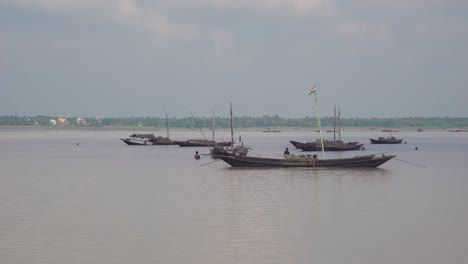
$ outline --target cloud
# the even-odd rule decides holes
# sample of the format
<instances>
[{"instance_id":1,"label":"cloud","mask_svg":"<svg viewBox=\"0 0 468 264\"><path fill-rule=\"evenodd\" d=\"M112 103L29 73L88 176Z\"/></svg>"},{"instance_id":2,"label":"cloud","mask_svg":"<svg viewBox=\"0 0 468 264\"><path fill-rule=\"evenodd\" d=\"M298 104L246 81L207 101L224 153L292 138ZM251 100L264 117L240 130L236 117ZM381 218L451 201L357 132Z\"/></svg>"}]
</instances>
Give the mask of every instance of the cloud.
<instances>
[{"instance_id":1,"label":"cloud","mask_svg":"<svg viewBox=\"0 0 468 264\"><path fill-rule=\"evenodd\" d=\"M219 60L227 47L234 48L233 44L234 36L230 32L213 27L175 21L171 19L154 6L146 6L138 5L135 0L62 0L58 1L50 0L5 0L9 3L25 8L44 10L44 11L62 13L72 13L80 15L93 15L98 18L123 24L131 27L137 30L143 30L153 35L153 43L162 44L167 47L171 45L167 43L176 41L189 43L198 38L206 38L213 41L213 49L210 56L214 56Z\"/></svg>"},{"instance_id":2,"label":"cloud","mask_svg":"<svg viewBox=\"0 0 468 264\"><path fill-rule=\"evenodd\" d=\"M270 10L292 10L298 13L302 14L310 12L321 12L326 11L334 7L334 0L264 0L239 0L235 1L229 0L194 0L192 4L209 7L212 7L222 9L247 9Z\"/></svg>"}]
</instances>

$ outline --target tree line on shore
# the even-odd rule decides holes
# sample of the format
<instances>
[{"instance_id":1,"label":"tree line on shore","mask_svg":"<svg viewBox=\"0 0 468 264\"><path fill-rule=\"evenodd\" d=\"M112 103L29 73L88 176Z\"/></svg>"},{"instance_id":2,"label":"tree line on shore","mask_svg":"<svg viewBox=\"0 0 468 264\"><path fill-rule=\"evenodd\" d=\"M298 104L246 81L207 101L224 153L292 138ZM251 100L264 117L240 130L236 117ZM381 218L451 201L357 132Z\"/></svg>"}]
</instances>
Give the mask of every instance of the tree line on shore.
<instances>
[{"instance_id":1,"label":"tree line on shore","mask_svg":"<svg viewBox=\"0 0 468 264\"><path fill-rule=\"evenodd\" d=\"M340 122L342 127L369 127L416 128L453 128L468 127L468 118L444 117L414 117L388 118L363 118L355 117L353 118L341 118ZM77 124L77 117L65 117L69 123L65 125L70 127L89 126L140 127L151 127L162 128L166 127L166 118L162 117L130 117L80 118L85 121ZM316 127L316 121L315 117L307 117L287 118L276 115L271 116L265 115L261 117L243 116L238 116L234 117L234 125L239 128L272 127L276 128L283 127L312 128ZM50 122L57 119L59 117L47 116L25 116L11 115L9 116L0 116L0 126L58 126ZM168 118L169 127L178 128L212 127L212 117L199 117L195 119L191 117L176 118ZM230 118L216 117L215 122L217 128L230 128ZM323 117L320 124L324 127L332 127L334 123L334 117Z\"/></svg>"}]
</instances>

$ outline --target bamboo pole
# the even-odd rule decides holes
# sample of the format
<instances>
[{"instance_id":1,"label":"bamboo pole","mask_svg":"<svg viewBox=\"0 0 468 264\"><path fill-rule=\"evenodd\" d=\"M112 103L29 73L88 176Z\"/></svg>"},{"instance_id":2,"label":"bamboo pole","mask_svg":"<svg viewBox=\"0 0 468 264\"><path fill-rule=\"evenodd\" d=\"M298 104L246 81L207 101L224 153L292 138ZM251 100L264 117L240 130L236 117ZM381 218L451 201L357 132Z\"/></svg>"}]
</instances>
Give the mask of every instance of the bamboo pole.
<instances>
[{"instance_id":1,"label":"bamboo pole","mask_svg":"<svg viewBox=\"0 0 468 264\"><path fill-rule=\"evenodd\" d=\"M322 132L320 120L319 109L318 103L318 99L317 92L314 93L315 97L315 103L316 115L317 123L319 130L320 140L322 149L322 153L324 159L325 157L324 148Z\"/></svg>"}]
</instances>

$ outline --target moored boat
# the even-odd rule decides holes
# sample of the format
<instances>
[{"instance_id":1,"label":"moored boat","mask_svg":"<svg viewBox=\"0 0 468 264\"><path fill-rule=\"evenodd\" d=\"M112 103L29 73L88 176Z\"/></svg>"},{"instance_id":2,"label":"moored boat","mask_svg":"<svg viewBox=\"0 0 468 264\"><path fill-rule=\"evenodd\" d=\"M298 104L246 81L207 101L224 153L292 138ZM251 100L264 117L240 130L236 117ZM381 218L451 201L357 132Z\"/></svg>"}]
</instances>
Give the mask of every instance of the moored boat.
<instances>
[{"instance_id":1,"label":"moored boat","mask_svg":"<svg viewBox=\"0 0 468 264\"><path fill-rule=\"evenodd\" d=\"M129 137L120 139L128 145L131 145L142 146L147 145L175 145L176 143L168 138L163 137L159 136L157 137L153 135L155 134L131 134L133 135L129 135Z\"/></svg>"},{"instance_id":2,"label":"moored boat","mask_svg":"<svg viewBox=\"0 0 468 264\"><path fill-rule=\"evenodd\" d=\"M376 139L370 138L371 144L398 144L402 143L403 139L398 139L392 136L392 132L399 132L399 130L395 130L391 129L392 124L392 120L390 118L390 129L385 129L381 130L384 132L388 132L390 133L390 137L385 137L387 138L381 137L380 137Z\"/></svg>"},{"instance_id":3,"label":"moored boat","mask_svg":"<svg viewBox=\"0 0 468 264\"><path fill-rule=\"evenodd\" d=\"M322 151L322 141L323 143L323 151L346 151L359 150L363 149L364 143L356 142L343 142L341 139L341 118L340 109L337 117L336 111L336 107L335 105L334 113L333 130L326 130L332 132L333 132L333 140L324 140L318 139L314 142L306 142L290 141L290 143L298 149L300 149L303 151ZM336 139L336 135L337 129L338 131L338 139ZM321 133L321 131L319 128L318 132ZM338 129L336 127L338 123Z\"/></svg>"},{"instance_id":4,"label":"moored boat","mask_svg":"<svg viewBox=\"0 0 468 264\"><path fill-rule=\"evenodd\" d=\"M323 147L324 151L342 151L361 150L364 144L363 143L355 142L346 142L346 143L340 140L330 141L332 140L323 140ZM306 143L291 140L290 143L298 149L300 149L303 151L320 151L322 150L322 146L320 140L316 140L316 142L304 142Z\"/></svg>"},{"instance_id":5,"label":"moored boat","mask_svg":"<svg viewBox=\"0 0 468 264\"><path fill-rule=\"evenodd\" d=\"M232 143L228 141L218 142L212 140L198 139L188 139L190 140L180 141L175 141L175 143L181 147L205 147L224 146L230 146L231 144Z\"/></svg>"},{"instance_id":6,"label":"moored boat","mask_svg":"<svg viewBox=\"0 0 468 264\"><path fill-rule=\"evenodd\" d=\"M221 159L225 162L233 167L262 167L266 168L271 167L289 168L308 167L312 167L309 156L296 158L286 157L282 159L278 158L253 157L243 156L230 156L218 155L213 157ZM366 168L364 167L375 168L395 157L394 155L373 155L357 156L349 158L327 159L319 159L315 161L315 167L320 168Z\"/></svg>"},{"instance_id":7,"label":"moored boat","mask_svg":"<svg viewBox=\"0 0 468 264\"><path fill-rule=\"evenodd\" d=\"M394 137L386 137L388 138L381 137L377 138L379 139L374 139L370 138L371 143L374 144L398 144L402 143L403 139L398 139Z\"/></svg>"}]
</instances>

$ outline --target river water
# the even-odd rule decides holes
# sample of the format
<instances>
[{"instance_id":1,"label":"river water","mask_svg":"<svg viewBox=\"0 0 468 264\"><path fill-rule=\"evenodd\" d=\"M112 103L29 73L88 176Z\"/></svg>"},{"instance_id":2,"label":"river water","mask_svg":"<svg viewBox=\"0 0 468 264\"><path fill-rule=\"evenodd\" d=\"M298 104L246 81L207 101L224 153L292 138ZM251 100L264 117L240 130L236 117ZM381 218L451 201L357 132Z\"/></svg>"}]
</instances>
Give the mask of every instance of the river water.
<instances>
[{"instance_id":1,"label":"river water","mask_svg":"<svg viewBox=\"0 0 468 264\"><path fill-rule=\"evenodd\" d=\"M384 152L397 155L397 160L392 160L376 169L237 169L204 156L198 161L193 159L194 150L207 153L205 148L183 148L176 146L127 146L119 140L134 131L0 130L0 263L43 264L66 263L276 263L425 263L468 263L468 133L455 133L436 131L396 133L408 143L397 145L370 145L368 137L387 136L377 131L345 131L345 141L360 141L366 143L364 151L336 153L326 153L326 157L341 157ZM242 132L244 144L252 148L250 156L280 156L286 146L294 153L300 153L287 140L309 140L317 136L308 131L285 131L278 133ZM201 138L198 131L177 131L170 134L173 139ZM220 131L218 139L229 140L229 131ZM425 166L411 165L405 161Z\"/></svg>"}]
</instances>

